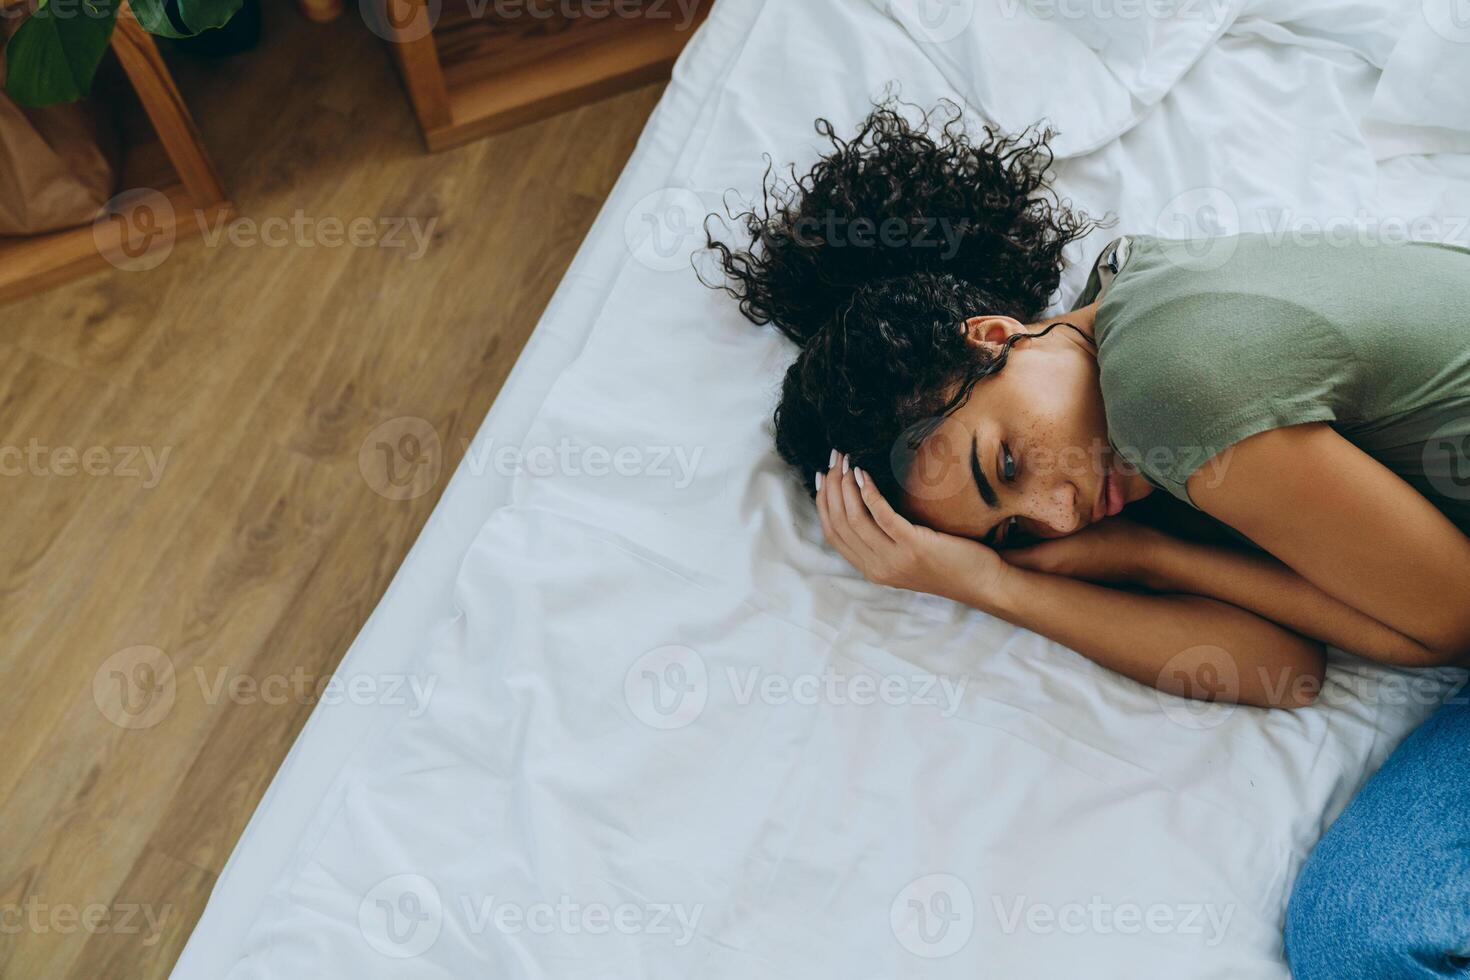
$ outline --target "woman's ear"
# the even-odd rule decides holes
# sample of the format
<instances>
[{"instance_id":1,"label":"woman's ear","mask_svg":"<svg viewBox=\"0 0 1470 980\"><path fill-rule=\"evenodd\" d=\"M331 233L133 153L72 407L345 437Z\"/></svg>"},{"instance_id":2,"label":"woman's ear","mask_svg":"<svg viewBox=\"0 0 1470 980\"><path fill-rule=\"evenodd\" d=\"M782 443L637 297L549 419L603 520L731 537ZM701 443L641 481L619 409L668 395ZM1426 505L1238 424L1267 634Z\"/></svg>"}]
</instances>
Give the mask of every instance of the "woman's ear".
<instances>
[{"instance_id":1,"label":"woman's ear","mask_svg":"<svg viewBox=\"0 0 1470 980\"><path fill-rule=\"evenodd\" d=\"M969 319L962 325L967 341L972 347L997 346L1002 344L1011 336L1024 330L1023 325L1013 318L1002 316L977 316Z\"/></svg>"}]
</instances>

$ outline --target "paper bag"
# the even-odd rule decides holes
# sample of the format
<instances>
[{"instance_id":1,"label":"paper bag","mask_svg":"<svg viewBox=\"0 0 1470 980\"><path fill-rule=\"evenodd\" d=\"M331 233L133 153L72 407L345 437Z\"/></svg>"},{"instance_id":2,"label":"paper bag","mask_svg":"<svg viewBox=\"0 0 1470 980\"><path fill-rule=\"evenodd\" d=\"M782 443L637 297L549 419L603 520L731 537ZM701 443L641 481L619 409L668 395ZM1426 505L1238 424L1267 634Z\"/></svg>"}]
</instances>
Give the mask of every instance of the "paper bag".
<instances>
[{"instance_id":1,"label":"paper bag","mask_svg":"<svg viewBox=\"0 0 1470 980\"><path fill-rule=\"evenodd\" d=\"M32 235L87 224L98 214L115 191L118 137L114 126L94 104L83 102L36 108L21 108L0 90L0 236ZM0 49L18 24L14 21L0 25ZM4 77L4 56L0 50L0 78Z\"/></svg>"}]
</instances>

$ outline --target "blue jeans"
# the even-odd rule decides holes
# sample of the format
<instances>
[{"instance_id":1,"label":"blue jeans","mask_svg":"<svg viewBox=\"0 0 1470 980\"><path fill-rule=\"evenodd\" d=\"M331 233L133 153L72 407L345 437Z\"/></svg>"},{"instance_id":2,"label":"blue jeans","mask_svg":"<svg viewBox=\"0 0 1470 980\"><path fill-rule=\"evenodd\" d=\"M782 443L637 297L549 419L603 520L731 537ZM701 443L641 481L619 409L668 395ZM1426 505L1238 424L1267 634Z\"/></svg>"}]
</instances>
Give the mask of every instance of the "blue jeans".
<instances>
[{"instance_id":1,"label":"blue jeans","mask_svg":"<svg viewBox=\"0 0 1470 980\"><path fill-rule=\"evenodd\" d=\"M1286 946L1294 980L1435 980L1470 977L1470 707L1465 690L1411 734L1331 826L1307 861L1296 883L1287 914Z\"/></svg>"}]
</instances>

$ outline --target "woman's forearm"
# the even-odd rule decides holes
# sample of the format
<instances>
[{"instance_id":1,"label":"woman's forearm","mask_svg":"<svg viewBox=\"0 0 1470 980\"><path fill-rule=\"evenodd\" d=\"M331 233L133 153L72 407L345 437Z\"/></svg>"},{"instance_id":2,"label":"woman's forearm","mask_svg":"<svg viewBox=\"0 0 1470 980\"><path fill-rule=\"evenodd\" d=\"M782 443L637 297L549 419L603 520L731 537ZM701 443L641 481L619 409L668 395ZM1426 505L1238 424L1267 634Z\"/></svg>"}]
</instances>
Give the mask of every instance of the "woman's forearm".
<instances>
[{"instance_id":1,"label":"woman's forearm","mask_svg":"<svg viewBox=\"0 0 1470 980\"><path fill-rule=\"evenodd\" d=\"M1434 662L1434 654L1418 642L1330 596L1268 554L1241 551L1171 538L1161 541L1140 576L1140 584L1159 591L1208 596L1254 612L1296 632L1334 646L1386 663L1416 667Z\"/></svg>"},{"instance_id":2,"label":"woman's forearm","mask_svg":"<svg viewBox=\"0 0 1470 980\"><path fill-rule=\"evenodd\" d=\"M1045 636L1139 682L1177 695L1207 700L1226 700L1266 707L1299 707L1312 702L1320 689L1325 666L1322 646L1236 605L1199 595L1141 594L1048 573L1013 567L1008 569L982 593L963 597L972 606Z\"/></svg>"}]
</instances>

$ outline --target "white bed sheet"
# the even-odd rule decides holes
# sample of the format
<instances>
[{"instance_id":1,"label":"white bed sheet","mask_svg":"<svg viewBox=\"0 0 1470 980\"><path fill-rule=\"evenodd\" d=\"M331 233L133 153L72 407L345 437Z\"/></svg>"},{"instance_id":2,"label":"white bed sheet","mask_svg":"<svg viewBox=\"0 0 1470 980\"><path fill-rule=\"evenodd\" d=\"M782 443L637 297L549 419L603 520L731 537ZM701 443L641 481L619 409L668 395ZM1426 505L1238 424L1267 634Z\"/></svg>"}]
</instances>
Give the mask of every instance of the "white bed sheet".
<instances>
[{"instance_id":1,"label":"white bed sheet","mask_svg":"<svg viewBox=\"0 0 1470 980\"><path fill-rule=\"evenodd\" d=\"M810 123L820 113L849 129L889 79L922 104L954 92L926 49L866 0L721 0L684 57L633 158L431 522L337 674L344 679L410 674L435 686L427 704L320 705L250 823L173 975L179 977L1034 977L1285 978L1279 926L1293 875L1323 827L1455 675L1428 682L1338 657L1325 705L1295 714L1193 706L1146 690L1032 634L939 600L870 587L824 546L809 503L769 450L768 416L790 346L747 323L688 271L692 227L731 188L755 192L765 150L802 165L820 149ZM1055 165L1063 193L1121 221L1076 249L1059 303L1081 289L1084 261L1113 234L1366 227L1379 234L1470 240L1470 158L1445 153L1378 160L1363 127L1383 65L1280 11L1256 3L1134 127L1103 149ZM564 460L541 475L498 476L493 451L508 446Z\"/></svg>"}]
</instances>

